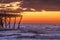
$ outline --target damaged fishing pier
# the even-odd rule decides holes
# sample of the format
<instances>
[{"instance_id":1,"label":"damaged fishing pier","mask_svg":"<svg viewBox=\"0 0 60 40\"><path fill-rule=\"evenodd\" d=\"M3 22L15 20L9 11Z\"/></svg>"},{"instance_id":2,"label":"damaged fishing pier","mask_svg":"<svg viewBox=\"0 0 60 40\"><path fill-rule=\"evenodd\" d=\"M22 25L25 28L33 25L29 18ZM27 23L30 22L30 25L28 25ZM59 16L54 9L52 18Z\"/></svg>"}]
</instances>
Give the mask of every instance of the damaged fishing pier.
<instances>
[{"instance_id":1,"label":"damaged fishing pier","mask_svg":"<svg viewBox=\"0 0 60 40\"><path fill-rule=\"evenodd\" d=\"M17 30L15 28L16 22L18 25L17 29L20 29L21 19L22 21L22 16L19 12L15 12L15 14L13 11L0 11L0 30ZM14 18L14 20L12 28L11 29L11 25L9 24L11 24L11 20L13 19L10 18ZM18 24L16 20L18 16L19 17L19 21ZM9 14L8 12L12 12L14 13ZM9 19L9 21L6 20ZM4 26L4 24L5 24L5 25Z\"/></svg>"}]
</instances>

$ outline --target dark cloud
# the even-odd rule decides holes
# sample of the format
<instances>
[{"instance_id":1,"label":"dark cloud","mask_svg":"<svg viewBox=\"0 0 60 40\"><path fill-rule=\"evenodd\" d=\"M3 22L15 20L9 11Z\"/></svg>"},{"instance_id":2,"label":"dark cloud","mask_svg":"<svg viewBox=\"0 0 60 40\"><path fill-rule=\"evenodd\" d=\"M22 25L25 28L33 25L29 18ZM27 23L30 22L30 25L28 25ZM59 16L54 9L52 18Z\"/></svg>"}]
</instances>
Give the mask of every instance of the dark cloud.
<instances>
[{"instance_id":1,"label":"dark cloud","mask_svg":"<svg viewBox=\"0 0 60 40\"><path fill-rule=\"evenodd\" d=\"M54 11L52 10L56 11L60 11L60 0L25 0L24 5L23 3L23 7L31 8L35 8L35 9L40 11L40 10L44 9L45 10L49 10Z\"/></svg>"},{"instance_id":2,"label":"dark cloud","mask_svg":"<svg viewBox=\"0 0 60 40\"><path fill-rule=\"evenodd\" d=\"M0 3L8 3L13 2L20 1L22 0L0 0Z\"/></svg>"}]
</instances>

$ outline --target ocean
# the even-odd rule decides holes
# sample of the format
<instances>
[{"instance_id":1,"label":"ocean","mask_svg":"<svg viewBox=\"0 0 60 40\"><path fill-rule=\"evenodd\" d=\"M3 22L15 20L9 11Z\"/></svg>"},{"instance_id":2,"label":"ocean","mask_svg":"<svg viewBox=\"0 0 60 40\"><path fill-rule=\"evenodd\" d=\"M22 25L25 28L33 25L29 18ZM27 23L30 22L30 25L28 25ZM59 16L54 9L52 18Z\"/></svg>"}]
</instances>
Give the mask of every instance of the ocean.
<instances>
[{"instance_id":1,"label":"ocean","mask_svg":"<svg viewBox=\"0 0 60 40\"><path fill-rule=\"evenodd\" d=\"M0 40L60 40L60 24L37 24L33 23L35 24L31 23L25 23L21 24L21 25L19 30L6 30L2 31L4 30L0 31ZM15 29L17 29L18 25L19 24L15 24ZM12 26L10 28L13 28L13 24L9 24ZM7 28L9 28L8 26L10 25L8 25Z\"/></svg>"}]
</instances>

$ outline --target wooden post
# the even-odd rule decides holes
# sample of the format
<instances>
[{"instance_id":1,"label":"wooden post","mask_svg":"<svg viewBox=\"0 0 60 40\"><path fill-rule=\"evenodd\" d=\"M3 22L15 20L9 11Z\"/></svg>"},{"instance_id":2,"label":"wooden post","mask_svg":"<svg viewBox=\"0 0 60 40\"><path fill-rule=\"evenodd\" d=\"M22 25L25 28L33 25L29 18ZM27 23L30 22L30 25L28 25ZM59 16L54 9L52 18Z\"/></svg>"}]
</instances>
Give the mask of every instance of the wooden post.
<instances>
[{"instance_id":1,"label":"wooden post","mask_svg":"<svg viewBox=\"0 0 60 40\"><path fill-rule=\"evenodd\" d=\"M21 22L22 18L22 14L21 16L18 24L18 29L20 29Z\"/></svg>"},{"instance_id":2,"label":"wooden post","mask_svg":"<svg viewBox=\"0 0 60 40\"><path fill-rule=\"evenodd\" d=\"M0 27L3 28L3 21L2 18L4 17L0 17Z\"/></svg>"},{"instance_id":3,"label":"wooden post","mask_svg":"<svg viewBox=\"0 0 60 40\"><path fill-rule=\"evenodd\" d=\"M10 27L11 17L9 17L9 30L11 26Z\"/></svg>"},{"instance_id":4,"label":"wooden post","mask_svg":"<svg viewBox=\"0 0 60 40\"><path fill-rule=\"evenodd\" d=\"M15 18L13 28L14 30L15 28L16 20L16 16Z\"/></svg>"},{"instance_id":5,"label":"wooden post","mask_svg":"<svg viewBox=\"0 0 60 40\"><path fill-rule=\"evenodd\" d=\"M5 19L5 28L7 28L6 20L6 16Z\"/></svg>"}]
</instances>

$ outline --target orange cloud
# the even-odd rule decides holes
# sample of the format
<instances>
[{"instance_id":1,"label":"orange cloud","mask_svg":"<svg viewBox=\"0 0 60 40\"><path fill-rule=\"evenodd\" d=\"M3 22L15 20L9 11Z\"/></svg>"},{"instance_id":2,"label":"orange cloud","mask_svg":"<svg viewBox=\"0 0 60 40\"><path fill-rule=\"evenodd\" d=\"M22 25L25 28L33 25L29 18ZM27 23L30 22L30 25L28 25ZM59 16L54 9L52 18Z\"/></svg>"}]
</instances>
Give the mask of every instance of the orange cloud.
<instances>
[{"instance_id":1,"label":"orange cloud","mask_svg":"<svg viewBox=\"0 0 60 40\"><path fill-rule=\"evenodd\" d=\"M0 11L2 8L2 10L5 9L15 10L19 8L21 9L21 7L20 7L22 3L22 1L18 2L14 2L8 3L0 3L0 8L1 6ZM3 7L4 7L5 8L3 8Z\"/></svg>"}]
</instances>

